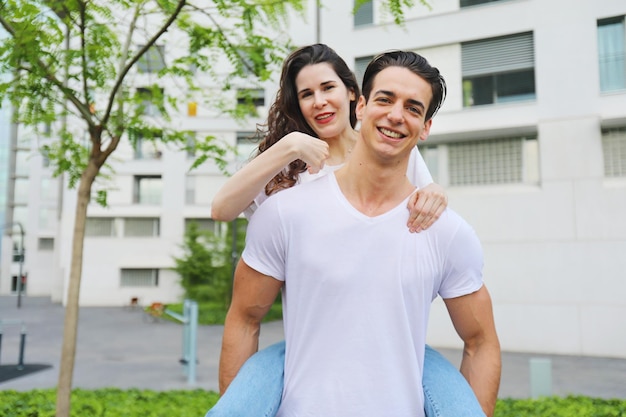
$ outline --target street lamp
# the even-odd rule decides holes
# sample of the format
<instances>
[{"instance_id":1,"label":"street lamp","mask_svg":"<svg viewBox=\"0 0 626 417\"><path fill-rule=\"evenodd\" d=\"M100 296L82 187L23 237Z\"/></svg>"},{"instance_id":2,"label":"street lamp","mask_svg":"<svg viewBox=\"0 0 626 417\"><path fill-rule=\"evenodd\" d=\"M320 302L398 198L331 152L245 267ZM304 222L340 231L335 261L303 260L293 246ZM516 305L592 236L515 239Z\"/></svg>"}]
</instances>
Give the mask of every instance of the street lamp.
<instances>
[{"instance_id":1,"label":"street lamp","mask_svg":"<svg viewBox=\"0 0 626 417\"><path fill-rule=\"evenodd\" d=\"M22 284L23 269L24 257L24 228L20 222L12 222L7 226L13 226L17 225L20 230L20 242L19 265L19 273L16 285L17 293L17 308L21 308Z\"/></svg>"}]
</instances>

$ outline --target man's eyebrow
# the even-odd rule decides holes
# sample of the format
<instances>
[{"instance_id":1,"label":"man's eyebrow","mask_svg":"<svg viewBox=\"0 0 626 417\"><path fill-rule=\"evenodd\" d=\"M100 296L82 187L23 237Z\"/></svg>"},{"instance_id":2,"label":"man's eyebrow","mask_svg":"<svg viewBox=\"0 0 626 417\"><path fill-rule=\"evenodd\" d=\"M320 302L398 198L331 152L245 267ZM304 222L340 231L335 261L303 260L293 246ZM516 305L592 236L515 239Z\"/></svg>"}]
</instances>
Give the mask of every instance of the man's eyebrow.
<instances>
[{"instance_id":1,"label":"man's eyebrow","mask_svg":"<svg viewBox=\"0 0 626 417\"><path fill-rule=\"evenodd\" d=\"M394 98L397 96L394 92L386 90L377 90L374 94L374 96L380 94L389 97ZM413 105L423 108L421 109L425 109L425 106L421 101L413 99L408 99L407 102Z\"/></svg>"}]
</instances>

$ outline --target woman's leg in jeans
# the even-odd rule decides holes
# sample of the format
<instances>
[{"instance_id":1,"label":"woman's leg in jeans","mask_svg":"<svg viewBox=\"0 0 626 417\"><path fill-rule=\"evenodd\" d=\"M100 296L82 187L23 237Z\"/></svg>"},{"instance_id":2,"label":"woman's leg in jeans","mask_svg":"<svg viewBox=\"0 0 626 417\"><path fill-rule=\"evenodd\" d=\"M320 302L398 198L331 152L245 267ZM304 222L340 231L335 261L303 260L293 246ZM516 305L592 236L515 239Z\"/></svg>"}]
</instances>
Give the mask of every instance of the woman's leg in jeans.
<instances>
[{"instance_id":1,"label":"woman's leg in jeans","mask_svg":"<svg viewBox=\"0 0 626 417\"><path fill-rule=\"evenodd\" d=\"M460 372L442 355L427 345L425 353L423 380L425 415L429 417L486 417L469 384Z\"/></svg>"},{"instance_id":2,"label":"woman's leg in jeans","mask_svg":"<svg viewBox=\"0 0 626 417\"><path fill-rule=\"evenodd\" d=\"M246 361L221 398L208 412L205 417L274 417L281 402L283 387L285 344L283 340L256 353Z\"/></svg>"}]
</instances>

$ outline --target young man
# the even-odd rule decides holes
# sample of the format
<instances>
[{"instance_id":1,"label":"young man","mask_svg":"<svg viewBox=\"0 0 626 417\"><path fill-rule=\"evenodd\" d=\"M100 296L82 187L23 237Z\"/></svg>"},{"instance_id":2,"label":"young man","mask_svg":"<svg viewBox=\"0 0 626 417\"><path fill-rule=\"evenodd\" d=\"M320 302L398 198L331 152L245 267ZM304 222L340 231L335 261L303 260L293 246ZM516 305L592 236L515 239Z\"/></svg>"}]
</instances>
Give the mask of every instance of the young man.
<instances>
[{"instance_id":1,"label":"young man","mask_svg":"<svg viewBox=\"0 0 626 417\"><path fill-rule=\"evenodd\" d=\"M415 189L406 176L409 154L418 141L428 136L433 117L445 97L445 84L437 69L416 53L395 51L375 57L366 70L356 114L361 122L360 136L345 167L320 179L277 194L260 207L249 225L246 248L236 272L232 304L226 320L220 369L220 384L223 391L249 356L257 350L260 322L282 287L286 344L284 392L277 416L377 416L412 417L425 415L422 382L426 330L431 302L438 294L444 299L455 328L465 345L461 371L470 384L487 416L493 414L500 377L500 350L494 324L490 298L482 279L482 249L472 228L450 209L429 229L416 235L406 232L406 202Z\"/></svg>"}]
</instances>

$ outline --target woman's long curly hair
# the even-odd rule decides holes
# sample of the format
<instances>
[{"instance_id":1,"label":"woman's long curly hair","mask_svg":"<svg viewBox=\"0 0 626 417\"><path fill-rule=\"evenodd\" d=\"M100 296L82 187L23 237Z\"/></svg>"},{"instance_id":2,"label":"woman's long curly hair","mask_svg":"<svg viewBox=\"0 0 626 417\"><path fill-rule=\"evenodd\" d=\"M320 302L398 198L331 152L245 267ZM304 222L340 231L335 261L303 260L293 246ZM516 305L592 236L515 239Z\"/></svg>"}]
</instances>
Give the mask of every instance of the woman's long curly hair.
<instances>
[{"instance_id":1,"label":"woman's long curly hair","mask_svg":"<svg viewBox=\"0 0 626 417\"><path fill-rule=\"evenodd\" d=\"M355 97L359 97L360 91L356 78L343 59L331 48L324 44L314 44L296 49L284 62L276 98L269 111L266 125L257 126L256 136L262 139L259 144L257 155L268 149L286 135L295 131L303 132L317 138L317 135L304 119L300 109L296 87L296 77L305 66L323 63L329 63L348 90L354 92ZM289 188L296 184L299 174L306 170L306 164L299 159L292 162L266 185L265 190L266 194L270 195L280 190ZM356 126L357 119L355 114L356 100L350 102L350 121L352 128Z\"/></svg>"}]
</instances>

